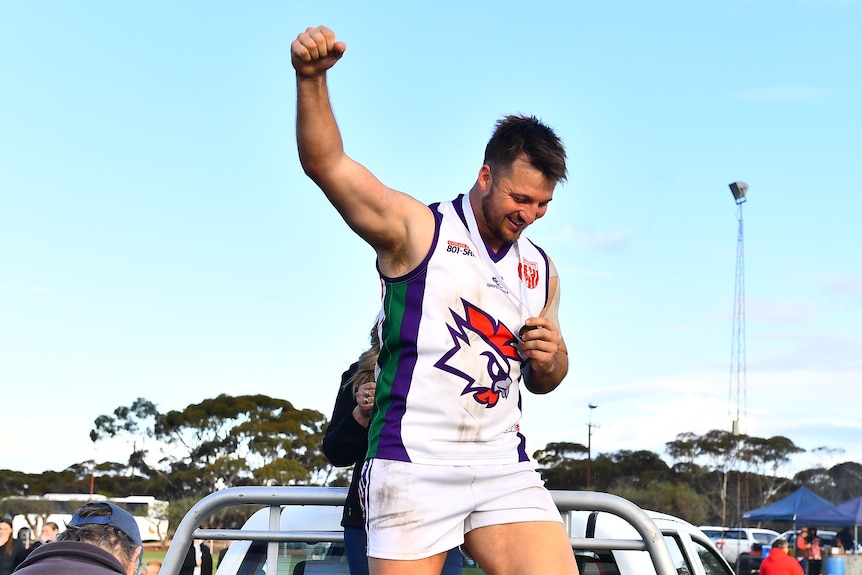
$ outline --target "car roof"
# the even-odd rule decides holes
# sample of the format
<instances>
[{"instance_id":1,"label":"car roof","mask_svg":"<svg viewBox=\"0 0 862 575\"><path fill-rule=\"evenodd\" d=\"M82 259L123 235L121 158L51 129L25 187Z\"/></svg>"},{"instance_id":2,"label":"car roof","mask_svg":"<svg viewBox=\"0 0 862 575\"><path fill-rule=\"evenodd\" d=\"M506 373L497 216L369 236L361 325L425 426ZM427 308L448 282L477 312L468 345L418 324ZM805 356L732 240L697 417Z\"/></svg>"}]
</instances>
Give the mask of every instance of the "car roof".
<instances>
[{"instance_id":1,"label":"car roof","mask_svg":"<svg viewBox=\"0 0 862 575\"><path fill-rule=\"evenodd\" d=\"M280 530L285 531L343 531L341 524L343 506L297 505L290 505L282 508L280 516ZM241 528L245 530L269 530L269 511L266 507L255 512Z\"/></svg>"}]
</instances>

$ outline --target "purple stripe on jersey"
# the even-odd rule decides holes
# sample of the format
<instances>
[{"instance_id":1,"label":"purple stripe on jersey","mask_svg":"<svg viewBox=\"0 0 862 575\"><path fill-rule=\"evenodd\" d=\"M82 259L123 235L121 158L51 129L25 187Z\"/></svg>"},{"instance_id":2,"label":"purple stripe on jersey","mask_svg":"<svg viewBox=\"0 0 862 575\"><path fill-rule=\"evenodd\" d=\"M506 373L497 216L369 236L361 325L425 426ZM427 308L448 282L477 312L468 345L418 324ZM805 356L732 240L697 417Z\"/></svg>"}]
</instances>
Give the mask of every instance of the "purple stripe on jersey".
<instances>
[{"instance_id":1,"label":"purple stripe on jersey","mask_svg":"<svg viewBox=\"0 0 862 575\"><path fill-rule=\"evenodd\" d=\"M404 447L401 434L402 422L406 409L406 403L417 361L416 344L421 315L421 303L426 286L424 273L421 278L415 279L408 284L405 295L405 310L400 328L399 337L401 344L397 370L393 379L391 393L392 398L399 398L399 402L394 401L387 412L377 451L377 457L409 462L410 458Z\"/></svg>"},{"instance_id":2,"label":"purple stripe on jersey","mask_svg":"<svg viewBox=\"0 0 862 575\"><path fill-rule=\"evenodd\" d=\"M517 449L519 462L524 462L529 461L529 457L526 451L526 439L524 435L519 431L518 431L517 435L520 441ZM519 394L518 403L518 408L520 413L523 414L522 403L523 396Z\"/></svg>"},{"instance_id":3,"label":"purple stripe on jersey","mask_svg":"<svg viewBox=\"0 0 862 575\"><path fill-rule=\"evenodd\" d=\"M409 462L410 458L403 444L402 431L402 423L406 408L406 403L418 357L417 350L417 342L426 285L428 263L438 242L442 216L436 209L439 204L434 204L430 206L435 217L435 231L431 246L423 262L414 270L399 279L406 282L406 287L401 287L404 294L404 310L399 329L398 337L400 344L396 371L394 376L390 396L393 402L385 415L385 421L381 431L376 457L381 458Z\"/></svg>"}]
</instances>

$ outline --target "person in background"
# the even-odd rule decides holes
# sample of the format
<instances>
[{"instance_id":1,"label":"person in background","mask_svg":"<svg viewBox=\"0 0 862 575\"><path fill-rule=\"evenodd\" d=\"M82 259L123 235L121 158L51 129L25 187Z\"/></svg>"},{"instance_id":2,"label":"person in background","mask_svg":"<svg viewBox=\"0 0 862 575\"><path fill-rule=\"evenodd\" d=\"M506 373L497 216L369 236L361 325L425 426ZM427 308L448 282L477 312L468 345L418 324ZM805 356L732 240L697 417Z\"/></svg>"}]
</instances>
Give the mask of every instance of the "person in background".
<instances>
[{"instance_id":1,"label":"person in background","mask_svg":"<svg viewBox=\"0 0 862 575\"><path fill-rule=\"evenodd\" d=\"M56 541L57 537L59 533L59 526L54 522L46 522L42 528L40 542L41 544L50 543Z\"/></svg>"},{"instance_id":2,"label":"person in background","mask_svg":"<svg viewBox=\"0 0 862 575\"><path fill-rule=\"evenodd\" d=\"M197 553L195 545L193 541L189 546L187 550L186 556L180 568L179 575L194 575L196 570L198 570Z\"/></svg>"},{"instance_id":3,"label":"person in background","mask_svg":"<svg viewBox=\"0 0 862 575\"><path fill-rule=\"evenodd\" d=\"M193 575L201 575L202 554L201 547L201 540L194 540L192 546L195 556L195 565L193 569Z\"/></svg>"},{"instance_id":4,"label":"person in background","mask_svg":"<svg viewBox=\"0 0 862 575\"><path fill-rule=\"evenodd\" d=\"M151 560L147 562L145 568L144 575L158 575L162 565L162 562L158 560Z\"/></svg>"},{"instance_id":5,"label":"person in background","mask_svg":"<svg viewBox=\"0 0 862 575\"><path fill-rule=\"evenodd\" d=\"M854 542L852 534L850 532L849 528L845 526L836 534L836 539L838 543L839 548L845 553L854 553Z\"/></svg>"},{"instance_id":6,"label":"person in background","mask_svg":"<svg viewBox=\"0 0 862 575\"><path fill-rule=\"evenodd\" d=\"M780 537L774 541L767 557L765 557L761 563L759 570L759 575L805 575L799 561L789 556L787 552L788 546L788 542L784 539Z\"/></svg>"},{"instance_id":7,"label":"person in background","mask_svg":"<svg viewBox=\"0 0 862 575\"><path fill-rule=\"evenodd\" d=\"M366 551L366 534L358 490L360 477L368 444L368 427L374 403L375 371L379 350L379 340L376 324L369 334L371 346L343 373L332 416L323 440L323 452L332 465L339 467L354 465L353 473L344 507L342 520L345 550L351 575L369 575L369 569ZM443 566L441 575L459 575L463 561L460 551L456 548L450 551Z\"/></svg>"},{"instance_id":8,"label":"person in background","mask_svg":"<svg viewBox=\"0 0 862 575\"><path fill-rule=\"evenodd\" d=\"M19 566L16 575L108 575L112 574L127 575L138 575L141 569L143 549L140 532L134 517L122 508L107 502L91 502L82 506L68 522L66 530L59 534L55 543L43 545L32 552Z\"/></svg>"},{"instance_id":9,"label":"person in background","mask_svg":"<svg viewBox=\"0 0 862 575\"><path fill-rule=\"evenodd\" d=\"M46 522L42 527L40 540L35 542L30 548L30 552L42 545L56 541L57 536L59 533L59 526L54 522Z\"/></svg>"},{"instance_id":10,"label":"person in background","mask_svg":"<svg viewBox=\"0 0 862 575\"><path fill-rule=\"evenodd\" d=\"M232 541L227 541L223 542L223 548L219 551L217 560L216 565L216 569L220 565L223 559L232 543Z\"/></svg>"},{"instance_id":11,"label":"person in background","mask_svg":"<svg viewBox=\"0 0 862 575\"><path fill-rule=\"evenodd\" d=\"M203 541L200 542L201 558L200 566L202 575L213 575L213 557L209 546Z\"/></svg>"},{"instance_id":12,"label":"person in background","mask_svg":"<svg viewBox=\"0 0 862 575\"><path fill-rule=\"evenodd\" d=\"M20 540L13 537L13 527L12 520L8 518L2 518L0 521L0 575L9 575L15 570L28 554L28 551Z\"/></svg>"},{"instance_id":13,"label":"person in background","mask_svg":"<svg viewBox=\"0 0 862 575\"><path fill-rule=\"evenodd\" d=\"M809 563L807 571L808 575L820 575L822 563L822 554L821 539L815 535L812 539L809 551Z\"/></svg>"},{"instance_id":14,"label":"person in background","mask_svg":"<svg viewBox=\"0 0 862 575\"><path fill-rule=\"evenodd\" d=\"M803 572L808 573L809 552L810 546L809 535L809 531L807 527L802 527L796 539L794 555L802 566Z\"/></svg>"},{"instance_id":15,"label":"person in background","mask_svg":"<svg viewBox=\"0 0 862 575\"><path fill-rule=\"evenodd\" d=\"M34 548L38 545L38 540L34 540L32 534L32 530L28 527L21 527L15 535L15 538L23 544L25 548L28 552Z\"/></svg>"}]
</instances>

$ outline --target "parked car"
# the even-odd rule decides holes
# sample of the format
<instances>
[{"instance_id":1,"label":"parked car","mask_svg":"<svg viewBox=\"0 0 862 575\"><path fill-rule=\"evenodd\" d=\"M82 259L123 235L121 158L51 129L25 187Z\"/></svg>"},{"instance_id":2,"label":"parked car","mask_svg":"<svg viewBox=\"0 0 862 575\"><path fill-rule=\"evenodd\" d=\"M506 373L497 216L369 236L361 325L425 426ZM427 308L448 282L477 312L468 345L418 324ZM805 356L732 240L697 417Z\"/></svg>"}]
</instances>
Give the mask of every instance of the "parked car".
<instances>
[{"instance_id":1,"label":"parked car","mask_svg":"<svg viewBox=\"0 0 862 575\"><path fill-rule=\"evenodd\" d=\"M295 575L346 575L348 571L342 540L343 532L339 523L345 490L337 488L285 487L248 487L227 489L210 495L193 507L179 525L161 571L161 575L177 575L182 558L179 550L194 538L234 540L217 568L217 575L264 575L268 573ZM733 575L733 570L710 540L694 526L674 516L639 509L624 499L608 494L589 492L551 491L568 528L581 575L615 574L622 575L675 575L682 573L697 575ZM227 506L225 499L231 499L230 505L267 505L254 513L240 530L198 529L214 512ZM462 575L483 575L481 568L465 556Z\"/></svg>"},{"instance_id":2,"label":"parked car","mask_svg":"<svg viewBox=\"0 0 862 575\"><path fill-rule=\"evenodd\" d=\"M678 518L665 514L646 511L662 534L677 573L704 573L708 575L732 575L731 568L705 535L692 525ZM277 565L278 573L344 575L349 573L342 543L282 542L279 546ZM619 550L604 550L598 548L575 550L580 575L594 575L608 573L623 575L655 574L655 568L647 551ZM596 539L637 539L638 533L626 521L612 514L573 510L569 515L572 536ZM262 575L266 573L267 541L238 541L229 548L215 575ZM298 509L285 508L281 515L281 530L340 532L340 508L328 508L322 514L320 509L307 507ZM252 516L242 530L266 531L269 519L267 509L261 509ZM466 556L462 568L462 574L481 575L484 571Z\"/></svg>"},{"instance_id":3,"label":"parked car","mask_svg":"<svg viewBox=\"0 0 862 575\"><path fill-rule=\"evenodd\" d=\"M699 529L709 538L714 542L720 539L721 535L728 527L710 526L699 526Z\"/></svg>"},{"instance_id":4,"label":"parked car","mask_svg":"<svg viewBox=\"0 0 862 575\"><path fill-rule=\"evenodd\" d=\"M730 564L735 566L739 562L737 571L741 574L757 570L766 550L766 555L772 541L781 535L776 531L758 528L737 528L709 526L701 526L700 529L707 534Z\"/></svg>"}]
</instances>

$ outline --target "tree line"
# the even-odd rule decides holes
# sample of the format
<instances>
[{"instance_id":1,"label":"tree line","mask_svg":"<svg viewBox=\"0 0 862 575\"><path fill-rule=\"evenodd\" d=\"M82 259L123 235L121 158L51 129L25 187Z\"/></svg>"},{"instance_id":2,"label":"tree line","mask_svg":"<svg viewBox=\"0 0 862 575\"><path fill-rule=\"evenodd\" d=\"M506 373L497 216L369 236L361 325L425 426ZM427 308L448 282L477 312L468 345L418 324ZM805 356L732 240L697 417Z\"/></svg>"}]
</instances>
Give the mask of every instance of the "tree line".
<instances>
[{"instance_id":1,"label":"tree line","mask_svg":"<svg viewBox=\"0 0 862 575\"><path fill-rule=\"evenodd\" d=\"M55 492L88 493L92 484L96 492L110 496L145 494L171 501L169 521L174 528L189 508L205 495L224 487L252 485L318 485L347 486L350 468L333 468L321 452L322 441L328 420L317 410L295 408L290 401L259 395L222 395L162 414L154 403L143 398L96 418L89 437L95 443L122 437L132 445L128 462L81 462L61 471L32 474L0 469L0 513L11 515L22 512L14 497ZM803 450L786 437L760 438L713 429L705 434L683 433L666 443L667 464L660 454L645 450L625 450L588 457L588 448L578 443L551 443L533 455L549 489L593 489L623 496L640 506L676 515L696 524L740 525L742 512L767 505L804 485L830 501L840 502L862 494L862 464L848 461L828 469L811 468L786 479L778 471ZM239 527L253 510L230 511L218 518L220 527Z\"/></svg>"}]
</instances>

